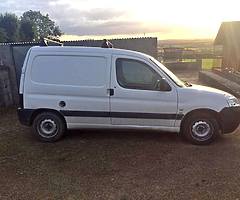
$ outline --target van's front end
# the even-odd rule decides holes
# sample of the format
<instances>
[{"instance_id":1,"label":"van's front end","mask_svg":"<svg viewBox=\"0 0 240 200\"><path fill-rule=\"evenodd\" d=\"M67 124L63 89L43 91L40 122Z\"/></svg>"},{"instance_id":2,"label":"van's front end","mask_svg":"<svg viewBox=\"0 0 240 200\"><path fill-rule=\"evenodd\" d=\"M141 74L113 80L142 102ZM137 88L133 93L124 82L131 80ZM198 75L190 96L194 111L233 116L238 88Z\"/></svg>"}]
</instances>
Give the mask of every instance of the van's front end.
<instances>
[{"instance_id":1,"label":"van's front end","mask_svg":"<svg viewBox=\"0 0 240 200\"><path fill-rule=\"evenodd\" d=\"M183 114L184 116L182 120L178 122L177 126L180 126L181 133L191 142L197 144L207 144L212 142L217 137L221 134L230 133L236 130L240 123L240 103L238 99L234 96L226 92L216 89L209 87L204 86L185 83L185 85L177 88L178 94L178 114Z\"/></svg>"},{"instance_id":2,"label":"van's front end","mask_svg":"<svg viewBox=\"0 0 240 200\"><path fill-rule=\"evenodd\" d=\"M188 85L179 89L179 110L185 114L185 116L197 111L203 111L211 113L215 116L219 124L222 133L230 133L236 130L239 125L240 121L240 103L238 99L232 95L223 91L208 87L197 85Z\"/></svg>"},{"instance_id":3,"label":"van's front end","mask_svg":"<svg viewBox=\"0 0 240 200\"><path fill-rule=\"evenodd\" d=\"M176 120L175 126L180 127L181 133L191 142L195 144L206 144L210 143L218 136L222 133L230 133L236 130L240 123L240 101L234 96L228 93L214 88L198 85L191 84L186 82L183 82L164 66L153 58L150 58L175 84L177 89L178 97L178 114L185 116L180 120Z\"/></svg>"}]
</instances>

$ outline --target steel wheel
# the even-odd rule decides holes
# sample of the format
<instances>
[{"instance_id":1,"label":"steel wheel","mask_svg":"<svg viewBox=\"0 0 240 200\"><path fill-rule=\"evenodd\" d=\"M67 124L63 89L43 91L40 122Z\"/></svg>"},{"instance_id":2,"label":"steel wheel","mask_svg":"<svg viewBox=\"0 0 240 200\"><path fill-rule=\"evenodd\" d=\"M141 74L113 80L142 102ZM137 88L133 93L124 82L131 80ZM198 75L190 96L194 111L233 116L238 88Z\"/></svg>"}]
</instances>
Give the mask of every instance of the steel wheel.
<instances>
[{"instance_id":1,"label":"steel wheel","mask_svg":"<svg viewBox=\"0 0 240 200\"><path fill-rule=\"evenodd\" d=\"M219 125L215 117L209 113L202 113L198 112L200 113L195 113L191 115L185 120L183 125L182 132L183 136L189 141L194 144L200 144L198 145L204 144L208 144L212 142L219 136L220 130Z\"/></svg>"},{"instance_id":2,"label":"steel wheel","mask_svg":"<svg viewBox=\"0 0 240 200\"><path fill-rule=\"evenodd\" d=\"M66 127L65 122L60 115L57 114L52 112L42 112L35 117L33 124L33 129L35 134L41 141L52 142L59 140L63 135L65 131Z\"/></svg>"},{"instance_id":3,"label":"steel wheel","mask_svg":"<svg viewBox=\"0 0 240 200\"><path fill-rule=\"evenodd\" d=\"M50 138L50 137L54 137L57 133L58 128L56 124L56 122L55 122L51 119L44 119L46 120L42 120L39 124L38 129L39 134L43 137Z\"/></svg>"},{"instance_id":4,"label":"steel wheel","mask_svg":"<svg viewBox=\"0 0 240 200\"><path fill-rule=\"evenodd\" d=\"M213 132L212 124L207 121L197 121L193 124L192 125L192 131L191 129L192 137L195 138L196 140L203 141L204 141L208 139L212 136Z\"/></svg>"}]
</instances>

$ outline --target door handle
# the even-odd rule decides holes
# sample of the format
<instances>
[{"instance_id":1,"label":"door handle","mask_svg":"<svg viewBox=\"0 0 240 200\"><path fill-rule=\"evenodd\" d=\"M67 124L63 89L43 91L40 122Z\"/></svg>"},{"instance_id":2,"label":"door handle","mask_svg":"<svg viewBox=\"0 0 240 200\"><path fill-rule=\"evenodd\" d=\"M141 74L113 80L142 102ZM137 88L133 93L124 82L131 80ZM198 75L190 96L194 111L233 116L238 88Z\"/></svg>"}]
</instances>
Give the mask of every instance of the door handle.
<instances>
[{"instance_id":1,"label":"door handle","mask_svg":"<svg viewBox=\"0 0 240 200\"><path fill-rule=\"evenodd\" d=\"M109 94L109 96L113 96L114 94L114 89L110 88L111 89L107 89L107 90Z\"/></svg>"}]
</instances>

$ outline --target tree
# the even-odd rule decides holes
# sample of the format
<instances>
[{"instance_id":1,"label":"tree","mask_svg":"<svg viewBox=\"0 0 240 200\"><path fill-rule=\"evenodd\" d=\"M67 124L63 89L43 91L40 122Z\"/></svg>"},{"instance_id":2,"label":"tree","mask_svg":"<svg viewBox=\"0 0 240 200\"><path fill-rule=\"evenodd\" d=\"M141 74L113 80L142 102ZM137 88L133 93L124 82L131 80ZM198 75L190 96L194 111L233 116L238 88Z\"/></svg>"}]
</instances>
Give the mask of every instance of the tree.
<instances>
[{"instance_id":1,"label":"tree","mask_svg":"<svg viewBox=\"0 0 240 200\"><path fill-rule=\"evenodd\" d=\"M15 14L9 13L5 13L3 16L1 13L0 18L0 27L6 34L6 42L16 42L18 40L19 36L19 30L18 32L19 26L19 22L18 18Z\"/></svg>"},{"instance_id":2,"label":"tree","mask_svg":"<svg viewBox=\"0 0 240 200\"><path fill-rule=\"evenodd\" d=\"M26 20L22 19L20 22L20 29L19 27L20 39L22 41L33 41L35 33L34 32L33 24L30 20Z\"/></svg>"},{"instance_id":3,"label":"tree","mask_svg":"<svg viewBox=\"0 0 240 200\"><path fill-rule=\"evenodd\" d=\"M55 26L54 30L53 31L53 36L61 36L63 34L60 29L59 26Z\"/></svg>"},{"instance_id":4,"label":"tree","mask_svg":"<svg viewBox=\"0 0 240 200\"><path fill-rule=\"evenodd\" d=\"M50 36L60 36L62 33L59 27L55 25L55 22L50 19L48 14L44 15L42 15L40 11L34 11L30 10L28 11L23 13L23 14L21 17L21 21L29 22L29 20L32 24L32 29L34 33L34 40L39 41L41 37L42 38ZM28 28L30 28L30 26L28 23Z\"/></svg>"},{"instance_id":5,"label":"tree","mask_svg":"<svg viewBox=\"0 0 240 200\"><path fill-rule=\"evenodd\" d=\"M7 38L7 35L4 29L2 28L0 28L0 42L6 42Z\"/></svg>"}]
</instances>

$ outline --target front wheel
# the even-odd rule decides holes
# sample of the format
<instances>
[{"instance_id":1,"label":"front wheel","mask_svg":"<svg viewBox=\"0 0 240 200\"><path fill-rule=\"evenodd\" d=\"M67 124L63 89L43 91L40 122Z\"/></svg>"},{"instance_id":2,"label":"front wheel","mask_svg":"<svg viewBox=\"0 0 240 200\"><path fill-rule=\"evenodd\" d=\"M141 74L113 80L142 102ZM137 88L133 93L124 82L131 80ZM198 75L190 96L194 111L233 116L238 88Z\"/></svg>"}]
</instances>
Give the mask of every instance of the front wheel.
<instances>
[{"instance_id":1,"label":"front wheel","mask_svg":"<svg viewBox=\"0 0 240 200\"><path fill-rule=\"evenodd\" d=\"M58 115L52 112L42 112L36 116L33 122L33 131L36 137L40 140L46 142L54 142L60 139L64 134L66 128L64 120Z\"/></svg>"},{"instance_id":2,"label":"front wheel","mask_svg":"<svg viewBox=\"0 0 240 200\"><path fill-rule=\"evenodd\" d=\"M218 123L215 117L210 114L206 113L197 113L193 114L184 121L182 133L185 138L189 141L194 144L202 145L211 143L219 136L220 132L220 128Z\"/></svg>"}]
</instances>

